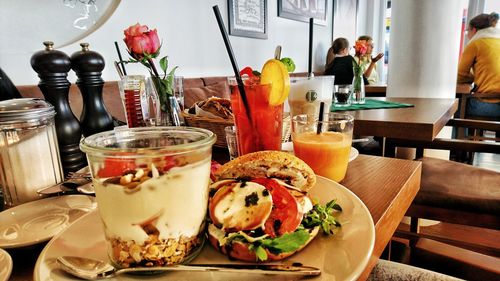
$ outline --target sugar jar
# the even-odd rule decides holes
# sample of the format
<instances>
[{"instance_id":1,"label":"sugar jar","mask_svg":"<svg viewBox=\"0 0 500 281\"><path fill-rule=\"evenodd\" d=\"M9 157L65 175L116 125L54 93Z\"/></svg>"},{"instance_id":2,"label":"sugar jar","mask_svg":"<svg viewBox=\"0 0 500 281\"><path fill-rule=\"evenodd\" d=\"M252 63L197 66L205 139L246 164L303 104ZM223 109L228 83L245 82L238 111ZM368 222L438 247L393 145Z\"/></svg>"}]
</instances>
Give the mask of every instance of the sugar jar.
<instances>
[{"instance_id":1,"label":"sugar jar","mask_svg":"<svg viewBox=\"0 0 500 281\"><path fill-rule=\"evenodd\" d=\"M36 190L56 184L63 180L63 172L58 149L58 145L54 122L55 111L52 105L42 99L28 98L1 100L0 105L0 183L3 194L5 207L9 208L32 200L41 199Z\"/></svg>"}]
</instances>

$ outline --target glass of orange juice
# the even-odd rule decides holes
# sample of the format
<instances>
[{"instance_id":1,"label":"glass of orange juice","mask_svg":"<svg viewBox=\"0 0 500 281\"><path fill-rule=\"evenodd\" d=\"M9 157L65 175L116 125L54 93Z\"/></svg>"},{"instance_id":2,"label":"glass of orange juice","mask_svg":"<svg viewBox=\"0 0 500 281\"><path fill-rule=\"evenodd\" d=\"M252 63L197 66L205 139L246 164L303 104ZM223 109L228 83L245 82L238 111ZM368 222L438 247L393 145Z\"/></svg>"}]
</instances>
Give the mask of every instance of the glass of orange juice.
<instances>
[{"instance_id":1,"label":"glass of orange juice","mask_svg":"<svg viewBox=\"0 0 500 281\"><path fill-rule=\"evenodd\" d=\"M292 122L292 138L295 155L305 161L314 171L317 174L338 182L344 179L346 172L351 148L354 119L351 115L334 113L328 113L324 115L323 121L319 121L318 117L314 117L310 115L298 115L293 117Z\"/></svg>"},{"instance_id":2,"label":"glass of orange juice","mask_svg":"<svg viewBox=\"0 0 500 281\"><path fill-rule=\"evenodd\" d=\"M275 105L269 102L271 91L271 83L262 84L258 79L244 79L244 88L249 110L249 113L243 102L237 83L236 78L227 78L231 89L230 98L236 126L237 130L238 148L239 155L242 155L253 152L267 150L280 150L281 146L283 115L283 103Z\"/></svg>"}]
</instances>

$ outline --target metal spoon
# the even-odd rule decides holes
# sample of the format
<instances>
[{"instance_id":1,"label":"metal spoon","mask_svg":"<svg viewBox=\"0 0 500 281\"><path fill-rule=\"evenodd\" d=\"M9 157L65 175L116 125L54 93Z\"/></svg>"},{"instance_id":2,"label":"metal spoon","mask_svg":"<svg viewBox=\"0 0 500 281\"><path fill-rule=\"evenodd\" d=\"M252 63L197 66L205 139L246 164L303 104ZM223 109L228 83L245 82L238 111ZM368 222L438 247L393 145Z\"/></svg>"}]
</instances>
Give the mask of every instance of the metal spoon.
<instances>
[{"instance_id":1,"label":"metal spoon","mask_svg":"<svg viewBox=\"0 0 500 281\"><path fill-rule=\"evenodd\" d=\"M320 269L299 264L202 264L180 265L174 265L162 267L145 267L133 268L117 269L108 263L98 260L87 258L71 256L63 256L57 258L57 262L62 270L74 276L88 280L93 280L105 278L110 278L119 274L126 273L151 272L158 271L187 271L210 272L218 271L219 272L249 273L260 274L287 275L306 276L316 276L321 274Z\"/></svg>"}]
</instances>

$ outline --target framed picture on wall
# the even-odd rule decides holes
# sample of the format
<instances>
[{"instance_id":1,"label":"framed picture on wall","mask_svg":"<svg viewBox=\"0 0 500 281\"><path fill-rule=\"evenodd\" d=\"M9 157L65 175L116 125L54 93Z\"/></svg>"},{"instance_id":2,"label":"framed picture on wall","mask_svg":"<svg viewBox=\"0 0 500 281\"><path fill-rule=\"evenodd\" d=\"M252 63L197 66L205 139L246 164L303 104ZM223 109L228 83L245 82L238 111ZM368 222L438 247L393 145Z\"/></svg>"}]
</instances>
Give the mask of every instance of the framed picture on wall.
<instances>
[{"instance_id":1,"label":"framed picture on wall","mask_svg":"<svg viewBox=\"0 0 500 281\"><path fill-rule=\"evenodd\" d=\"M285 18L299 21L308 22L311 17L315 19L314 22L315 24L326 25L327 19L327 0L278 0L278 16Z\"/></svg>"},{"instance_id":2,"label":"framed picture on wall","mask_svg":"<svg viewBox=\"0 0 500 281\"><path fill-rule=\"evenodd\" d=\"M229 35L262 39L268 39L267 14L267 0L228 0L229 30Z\"/></svg>"}]
</instances>

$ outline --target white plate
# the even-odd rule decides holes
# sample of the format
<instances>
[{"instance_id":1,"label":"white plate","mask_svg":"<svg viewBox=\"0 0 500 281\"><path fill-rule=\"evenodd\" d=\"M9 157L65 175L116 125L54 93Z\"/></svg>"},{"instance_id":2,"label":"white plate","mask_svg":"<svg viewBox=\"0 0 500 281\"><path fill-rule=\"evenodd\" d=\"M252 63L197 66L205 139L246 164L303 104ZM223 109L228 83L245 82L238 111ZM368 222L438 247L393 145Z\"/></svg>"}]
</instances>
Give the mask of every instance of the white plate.
<instances>
[{"instance_id":1,"label":"white plate","mask_svg":"<svg viewBox=\"0 0 500 281\"><path fill-rule=\"evenodd\" d=\"M375 238L375 232L372 218L368 210L361 200L349 190L341 185L325 178L319 177L315 187L311 191L311 197L319 199L323 204L336 197L343 210L342 214L338 217L343 225L341 231L334 236L319 235L306 248L286 260L290 262L299 262L310 266L314 266L322 269L322 275L316 278L308 278L308 280L354 280L361 274L368 262L373 250ZM96 210L78 220L50 241L41 253L35 266L34 275L34 280L76 280L63 272L56 266L55 259L59 256L69 255L86 257L103 260L107 260L106 247L102 224ZM213 272L209 273L177 272L154 276L156 280L286 280L290 280L289 277L280 276L250 275L240 275ZM208 245L203 250L193 263L235 263ZM139 276L121 275L111 280L140 280Z\"/></svg>"},{"instance_id":2,"label":"white plate","mask_svg":"<svg viewBox=\"0 0 500 281\"><path fill-rule=\"evenodd\" d=\"M291 142L284 142L286 143L282 143L282 151L293 153L293 143ZM354 161L352 160L356 159L359 154L359 152L356 148L352 147L351 148L349 158L349 162Z\"/></svg>"},{"instance_id":3,"label":"white plate","mask_svg":"<svg viewBox=\"0 0 500 281\"><path fill-rule=\"evenodd\" d=\"M64 196L47 198L27 203L5 210L0 213L0 221L2 222L0 226L0 248L14 248L32 245L48 240L78 218L96 208L95 198L84 195L68 195Z\"/></svg>"},{"instance_id":4,"label":"white plate","mask_svg":"<svg viewBox=\"0 0 500 281\"><path fill-rule=\"evenodd\" d=\"M9 254L4 250L0 248L0 281L7 281L9 278L12 270L13 264L12 260Z\"/></svg>"}]
</instances>

